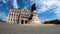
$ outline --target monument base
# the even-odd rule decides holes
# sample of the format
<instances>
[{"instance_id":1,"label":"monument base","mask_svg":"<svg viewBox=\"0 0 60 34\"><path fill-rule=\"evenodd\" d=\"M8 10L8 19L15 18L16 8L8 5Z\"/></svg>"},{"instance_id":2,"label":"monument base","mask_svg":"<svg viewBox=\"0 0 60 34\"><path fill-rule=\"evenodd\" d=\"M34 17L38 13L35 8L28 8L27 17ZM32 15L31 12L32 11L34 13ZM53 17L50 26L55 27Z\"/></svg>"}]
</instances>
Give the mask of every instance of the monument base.
<instances>
[{"instance_id":1,"label":"monument base","mask_svg":"<svg viewBox=\"0 0 60 34\"><path fill-rule=\"evenodd\" d=\"M41 22L38 17L33 16L32 21L31 19L31 24L41 24Z\"/></svg>"},{"instance_id":2,"label":"monument base","mask_svg":"<svg viewBox=\"0 0 60 34\"><path fill-rule=\"evenodd\" d=\"M41 24L41 22L39 18L38 19L38 14L36 10L34 10L32 20L31 19L31 24Z\"/></svg>"}]
</instances>

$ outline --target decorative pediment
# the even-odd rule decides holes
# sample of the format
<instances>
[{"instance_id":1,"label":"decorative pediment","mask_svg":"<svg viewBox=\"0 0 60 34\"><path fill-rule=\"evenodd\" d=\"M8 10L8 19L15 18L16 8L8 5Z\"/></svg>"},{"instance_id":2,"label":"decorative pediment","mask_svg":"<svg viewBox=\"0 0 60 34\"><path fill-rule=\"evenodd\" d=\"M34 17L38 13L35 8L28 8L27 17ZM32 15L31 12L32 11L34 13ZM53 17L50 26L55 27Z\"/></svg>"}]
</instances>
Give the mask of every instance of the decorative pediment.
<instances>
[{"instance_id":1,"label":"decorative pediment","mask_svg":"<svg viewBox=\"0 0 60 34\"><path fill-rule=\"evenodd\" d=\"M29 11L26 6L20 11Z\"/></svg>"}]
</instances>

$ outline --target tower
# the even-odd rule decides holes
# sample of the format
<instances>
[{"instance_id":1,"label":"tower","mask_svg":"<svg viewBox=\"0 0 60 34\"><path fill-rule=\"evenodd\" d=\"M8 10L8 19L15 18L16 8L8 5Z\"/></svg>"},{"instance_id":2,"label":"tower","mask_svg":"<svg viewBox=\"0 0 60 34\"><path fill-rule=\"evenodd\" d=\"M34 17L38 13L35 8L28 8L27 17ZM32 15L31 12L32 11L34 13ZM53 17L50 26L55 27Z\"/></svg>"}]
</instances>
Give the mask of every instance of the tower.
<instances>
[{"instance_id":1,"label":"tower","mask_svg":"<svg viewBox=\"0 0 60 34\"><path fill-rule=\"evenodd\" d=\"M12 10L11 8L7 18L7 23L10 24L17 24L18 22L19 17L18 19L18 17L20 13L20 10L15 8L12 8Z\"/></svg>"}]
</instances>

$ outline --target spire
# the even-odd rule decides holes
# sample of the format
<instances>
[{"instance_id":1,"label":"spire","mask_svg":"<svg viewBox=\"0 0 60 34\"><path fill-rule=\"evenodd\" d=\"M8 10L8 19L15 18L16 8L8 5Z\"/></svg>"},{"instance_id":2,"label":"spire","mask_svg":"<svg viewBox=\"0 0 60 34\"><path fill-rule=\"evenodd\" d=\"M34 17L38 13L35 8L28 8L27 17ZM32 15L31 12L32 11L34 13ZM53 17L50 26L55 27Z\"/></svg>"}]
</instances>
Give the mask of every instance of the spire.
<instances>
[{"instance_id":1,"label":"spire","mask_svg":"<svg viewBox=\"0 0 60 34\"><path fill-rule=\"evenodd\" d=\"M22 9L26 9L27 11L27 6L26 6Z\"/></svg>"},{"instance_id":2,"label":"spire","mask_svg":"<svg viewBox=\"0 0 60 34\"><path fill-rule=\"evenodd\" d=\"M18 0L13 0L13 8L18 8L17 1Z\"/></svg>"},{"instance_id":3,"label":"spire","mask_svg":"<svg viewBox=\"0 0 60 34\"><path fill-rule=\"evenodd\" d=\"M27 6L26 6L20 11L27 11Z\"/></svg>"}]
</instances>

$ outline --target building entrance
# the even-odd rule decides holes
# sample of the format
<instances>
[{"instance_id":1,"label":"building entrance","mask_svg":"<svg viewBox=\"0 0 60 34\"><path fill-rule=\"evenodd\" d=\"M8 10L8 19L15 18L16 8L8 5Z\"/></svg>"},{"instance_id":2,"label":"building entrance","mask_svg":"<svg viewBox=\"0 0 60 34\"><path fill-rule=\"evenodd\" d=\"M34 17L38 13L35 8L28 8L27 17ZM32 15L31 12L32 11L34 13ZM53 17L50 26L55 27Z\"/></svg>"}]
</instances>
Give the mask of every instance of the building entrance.
<instances>
[{"instance_id":1,"label":"building entrance","mask_svg":"<svg viewBox=\"0 0 60 34\"><path fill-rule=\"evenodd\" d=\"M21 24L24 24L24 20L21 20Z\"/></svg>"},{"instance_id":2,"label":"building entrance","mask_svg":"<svg viewBox=\"0 0 60 34\"><path fill-rule=\"evenodd\" d=\"M25 22L26 25L28 23L26 19Z\"/></svg>"}]
</instances>

